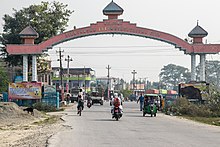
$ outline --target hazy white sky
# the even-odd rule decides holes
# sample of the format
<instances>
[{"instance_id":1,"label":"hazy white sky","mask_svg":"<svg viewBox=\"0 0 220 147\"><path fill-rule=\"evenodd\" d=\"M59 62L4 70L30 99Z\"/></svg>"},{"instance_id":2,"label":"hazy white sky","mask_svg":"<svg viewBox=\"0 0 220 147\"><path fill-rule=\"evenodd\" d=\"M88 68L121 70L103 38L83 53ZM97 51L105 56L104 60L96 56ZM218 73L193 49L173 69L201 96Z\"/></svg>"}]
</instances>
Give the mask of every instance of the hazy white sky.
<instances>
[{"instance_id":1,"label":"hazy white sky","mask_svg":"<svg viewBox=\"0 0 220 147\"><path fill-rule=\"evenodd\" d=\"M52 59L52 66L59 66L57 59L56 51L60 46L64 51L64 59L69 55L74 61L70 62L70 67L90 67L95 70L97 76L107 76L107 71L106 66L111 65L110 76L123 78L127 81L132 79L131 71L136 70L136 78L147 78L151 81L158 81L158 76L162 67L171 63L189 68L190 70L190 56L185 54L181 51L168 44L153 40L139 37L120 35L98 35L96 36L90 36L74 40L55 46L49 53ZM196 26L197 20L199 20L199 25L203 27L209 34L205 39L209 43L220 43L220 20L219 22L220 14L220 0L203 1L199 0L185 0L183 1L177 0L113 0L124 9L124 13L119 18L132 23L136 23L138 27L143 27L165 32L176 36L183 39L187 37L189 32ZM92 23L108 18L101 13L104 7L112 1L110 0L58 0L61 2L68 5L68 9L74 10L74 12L71 16L68 25L67 31L72 29L74 25L78 28L88 26ZM1 0L1 5L0 14L2 19L4 14L12 14L12 8L19 10L24 7L27 7L31 4L39 4L42 0ZM207 56L207 60L220 60L220 55L211 55ZM4 31L3 30L2 26L4 22L1 19L0 24L1 22L0 32ZM64 67L66 67L66 61L63 60ZM197 64L199 63L199 59L197 56Z\"/></svg>"}]
</instances>

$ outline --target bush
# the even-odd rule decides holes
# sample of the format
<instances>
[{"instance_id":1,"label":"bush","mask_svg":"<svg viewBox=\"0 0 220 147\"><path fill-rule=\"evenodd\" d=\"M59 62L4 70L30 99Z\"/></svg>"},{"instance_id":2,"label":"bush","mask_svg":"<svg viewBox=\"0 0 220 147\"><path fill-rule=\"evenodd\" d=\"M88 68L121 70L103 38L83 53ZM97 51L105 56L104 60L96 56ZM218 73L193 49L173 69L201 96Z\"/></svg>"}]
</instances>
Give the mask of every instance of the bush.
<instances>
[{"instance_id":1,"label":"bush","mask_svg":"<svg viewBox=\"0 0 220 147\"><path fill-rule=\"evenodd\" d=\"M191 116L195 117L193 116L204 117L211 117L215 116L215 112L214 114L210 109L208 105L196 104L190 102L185 98L178 98L175 104L172 105L170 109L170 113L172 113L174 115L184 115Z\"/></svg>"},{"instance_id":2,"label":"bush","mask_svg":"<svg viewBox=\"0 0 220 147\"><path fill-rule=\"evenodd\" d=\"M213 93L212 93L209 99L208 103L210 110L214 112L216 116L220 117L220 92L216 91Z\"/></svg>"},{"instance_id":3,"label":"bush","mask_svg":"<svg viewBox=\"0 0 220 147\"><path fill-rule=\"evenodd\" d=\"M46 103L39 102L34 104L33 103L33 108L38 110L41 111L48 112L52 112L56 111L56 107L51 105L46 104Z\"/></svg>"}]
</instances>

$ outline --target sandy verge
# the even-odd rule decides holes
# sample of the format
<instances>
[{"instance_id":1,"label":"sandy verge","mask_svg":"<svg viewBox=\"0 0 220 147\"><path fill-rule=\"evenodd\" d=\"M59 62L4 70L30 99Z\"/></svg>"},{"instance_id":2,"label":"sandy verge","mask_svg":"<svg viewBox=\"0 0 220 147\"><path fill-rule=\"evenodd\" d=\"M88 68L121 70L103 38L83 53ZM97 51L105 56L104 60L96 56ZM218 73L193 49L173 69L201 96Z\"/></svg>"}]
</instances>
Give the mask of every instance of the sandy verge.
<instances>
[{"instance_id":1,"label":"sandy verge","mask_svg":"<svg viewBox=\"0 0 220 147\"><path fill-rule=\"evenodd\" d=\"M44 147L48 145L47 141L51 136L60 131L67 129L62 124L63 120L61 119L62 115L55 115L55 113L53 113L53 115L44 114L36 110L34 110L34 116L23 111L22 108L18 107L16 104L12 103L0 103L0 146L3 147Z\"/></svg>"}]
</instances>

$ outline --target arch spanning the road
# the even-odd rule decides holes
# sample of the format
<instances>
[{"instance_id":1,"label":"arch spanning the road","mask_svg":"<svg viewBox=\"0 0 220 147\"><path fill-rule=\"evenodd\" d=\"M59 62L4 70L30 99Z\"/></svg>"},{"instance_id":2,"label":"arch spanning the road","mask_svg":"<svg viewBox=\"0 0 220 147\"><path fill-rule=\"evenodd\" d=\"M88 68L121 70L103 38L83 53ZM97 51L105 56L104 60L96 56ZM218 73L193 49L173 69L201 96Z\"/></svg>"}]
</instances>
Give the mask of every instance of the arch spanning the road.
<instances>
[{"instance_id":1,"label":"arch spanning the road","mask_svg":"<svg viewBox=\"0 0 220 147\"><path fill-rule=\"evenodd\" d=\"M20 34L23 39L25 44L19 45L7 45L7 52L12 55L23 55L23 81L27 82L28 64L28 60L27 55L32 55L32 81L37 81L37 72L36 55L41 54L45 51L51 48L55 45L71 40L79 38L84 37L95 35L110 34L118 34L131 35L148 38L165 42L173 45L181 51L184 51L185 54L191 54L191 80L195 82L196 64L196 60L195 56L200 54L200 81L205 81L205 54L216 54L220 52L220 44L203 44L201 39L209 34L205 30L198 25L189 33L189 36L193 38L193 44L190 44L182 39L168 33L141 27L137 27L135 23L131 23L128 21L123 21L122 19L118 19L118 15L122 14L124 10L119 6L112 1L103 9L103 14L108 16L108 19L91 24L87 27L80 28L69 31L53 37L44 42L34 45L34 39L38 37L38 33L30 26L25 28Z\"/></svg>"},{"instance_id":2,"label":"arch spanning the road","mask_svg":"<svg viewBox=\"0 0 220 147\"><path fill-rule=\"evenodd\" d=\"M168 33L163 32L146 28L138 27L133 23L128 22L130 21L124 21L120 19L112 19L108 20L103 20L102 22L98 22L87 27L80 28L69 31L51 38L46 41L36 45L31 44L19 45L7 45L7 51L8 53L13 55L28 54L41 54L46 50L50 48L55 45L71 40L79 38L84 37L95 35L110 34L119 34L130 35L148 38L152 39L157 40L171 44L178 48L186 54L193 54L191 53L198 54L204 53L207 54L215 54L219 52L220 52L220 44L190 44L182 39Z\"/></svg>"}]
</instances>

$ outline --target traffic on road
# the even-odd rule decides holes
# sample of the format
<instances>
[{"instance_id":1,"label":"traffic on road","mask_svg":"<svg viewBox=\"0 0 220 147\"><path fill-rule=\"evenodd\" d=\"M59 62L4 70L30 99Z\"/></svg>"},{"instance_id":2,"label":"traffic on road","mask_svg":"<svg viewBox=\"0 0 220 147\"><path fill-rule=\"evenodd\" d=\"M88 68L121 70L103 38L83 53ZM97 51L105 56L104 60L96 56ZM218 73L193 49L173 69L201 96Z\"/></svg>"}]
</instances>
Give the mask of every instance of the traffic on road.
<instances>
[{"instance_id":1,"label":"traffic on road","mask_svg":"<svg viewBox=\"0 0 220 147\"><path fill-rule=\"evenodd\" d=\"M64 116L65 124L63 125L69 126L70 129L66 131L63 131L51 137L49 141L49 147L70 147L74 146L87 147L105 147L118 146L123 147L144 146L159 147L157 146L165 147L163 146L184 147L196 147L207 146L218 147L220 143L219 136L220 128L215 127L194 122L188 120L166 115L158 111L157 117L152 117L149 115L143 116L142 111L139 110L139 103L127 101L123 103L123 117L117 121L113 119L111 114L112 108L109 104L109 102L104 102L103 105L98 104L94 104L91 108L85 107L82 112L82 116L78 117L77 112L76 105L72 108L66 110L67 115Z\"/></svg>"}]
</instances>

